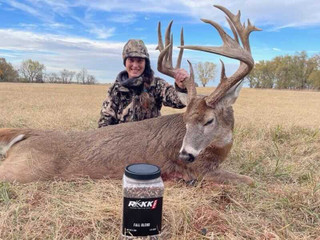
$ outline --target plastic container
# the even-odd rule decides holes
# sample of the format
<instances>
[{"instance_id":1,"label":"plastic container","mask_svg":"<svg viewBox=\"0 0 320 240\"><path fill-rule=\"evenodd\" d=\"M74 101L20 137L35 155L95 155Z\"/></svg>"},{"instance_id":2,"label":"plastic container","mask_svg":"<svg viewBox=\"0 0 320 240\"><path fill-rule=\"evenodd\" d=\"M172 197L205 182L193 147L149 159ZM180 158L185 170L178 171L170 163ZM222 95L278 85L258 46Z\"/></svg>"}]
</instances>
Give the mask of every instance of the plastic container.
<instances>
[{"instance_id":1,"label":"plastic container","mask_svg":"<svg viewBox=\"0 0 320 240\"><path fill-rule=\"evenodd\" d=\"M159 239L161 232L162 209L164 186L161 176L160 177L161 172L159 166L143 163L140 163L127 166L123 177L123 208L122 235L123 239Z\"/></svg>"}]
</instances>

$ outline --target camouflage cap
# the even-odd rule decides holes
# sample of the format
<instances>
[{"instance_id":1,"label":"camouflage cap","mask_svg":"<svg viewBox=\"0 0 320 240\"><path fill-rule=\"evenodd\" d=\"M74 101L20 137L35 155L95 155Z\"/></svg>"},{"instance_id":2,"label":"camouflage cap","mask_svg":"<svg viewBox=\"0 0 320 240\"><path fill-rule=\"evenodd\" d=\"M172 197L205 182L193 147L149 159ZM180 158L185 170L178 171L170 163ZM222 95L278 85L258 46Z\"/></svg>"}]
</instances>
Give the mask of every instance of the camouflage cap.
<instances>
[{"instance_id":1,"label":"camouflage cap","mask_svg":"<svg viewBox=\"0 0 320 240\"><path fill-rule=\"evenodd\" d=\"M149 59L149 56L148 51L143 41L142 40L130 39L125 45L123 49L122 55L125 65L125 62L126 58L131 57L139 57Z\"/></svg>"}]
</instances>

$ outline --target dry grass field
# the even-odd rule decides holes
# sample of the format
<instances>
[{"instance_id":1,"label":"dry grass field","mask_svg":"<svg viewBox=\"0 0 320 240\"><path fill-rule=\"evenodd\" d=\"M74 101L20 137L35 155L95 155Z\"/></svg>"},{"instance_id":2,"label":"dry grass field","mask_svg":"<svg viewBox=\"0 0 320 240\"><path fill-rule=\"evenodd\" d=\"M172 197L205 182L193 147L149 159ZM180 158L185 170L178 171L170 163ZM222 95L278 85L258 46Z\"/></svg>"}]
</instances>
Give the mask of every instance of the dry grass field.
<instances>
[{"instance_id":1,"label":"dry grass field","mask_svg":"<svg viewBox=\"0 0 320 240\"><path fill-rule=\"evenodd\" d=\"M234 186L213 185L209 182L202 182L194 186L188 186L181 182L165 182L163 225L163 239L300 239L320 239L320 92L264 90L245 89L241 91L240 96L234 107L236 120L233 148L223 167L250 176L256 180L255 186L251 187L242 185ZM109 180L93 181L89 179L71 181L38 182L29 184L0 183L0 239L118 239L120 233L122 204L121 181ZM107 86L99 85L94 86L43 84L0 83L0 127L59 129L81 131L96 128L101 104L106 94ZM163 114L169 114L182 111L164 107ZM204 94L209 93L212 88L199 88L198 92Z\"/></svg>"}]
</instances>

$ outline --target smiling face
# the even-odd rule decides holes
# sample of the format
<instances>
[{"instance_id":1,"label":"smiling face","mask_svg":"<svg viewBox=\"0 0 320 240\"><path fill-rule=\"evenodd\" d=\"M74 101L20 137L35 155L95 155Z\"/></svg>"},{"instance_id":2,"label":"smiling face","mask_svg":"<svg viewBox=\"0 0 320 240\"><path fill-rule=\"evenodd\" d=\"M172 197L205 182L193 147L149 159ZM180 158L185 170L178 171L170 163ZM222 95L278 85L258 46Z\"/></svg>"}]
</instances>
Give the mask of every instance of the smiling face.
<instances>
[{"instance_id":1,"label":"smiling face","mask_svg":"<svg viewBox=\"0 0 320 240\"><path fill-rule=\"evenodd\" d=\"M126 71L127 71L129 78L138 77L143 73L145 69L146 61L144 58L136 57L128 57L125 62Z\"/></svg>"}]
</instances>

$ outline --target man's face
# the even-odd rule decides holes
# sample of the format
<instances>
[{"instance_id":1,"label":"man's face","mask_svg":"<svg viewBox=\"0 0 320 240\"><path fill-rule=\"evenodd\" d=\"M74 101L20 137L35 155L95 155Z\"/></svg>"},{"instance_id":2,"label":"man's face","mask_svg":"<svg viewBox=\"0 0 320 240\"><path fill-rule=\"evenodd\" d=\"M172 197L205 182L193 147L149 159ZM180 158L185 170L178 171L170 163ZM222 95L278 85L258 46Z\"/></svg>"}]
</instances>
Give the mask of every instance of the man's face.
<instances>
[{"instance_id":1,"label":"man's face","mask_svg":"<svg viewBox=\"0 0 320 240\"><path fill-rule=\"evenodd\" d=\"M129 78L138 77L144 72L146 61L144 58L134 57L128 57L125 62L125 66L128 73Z\"/></svg>"}]
</instances>

